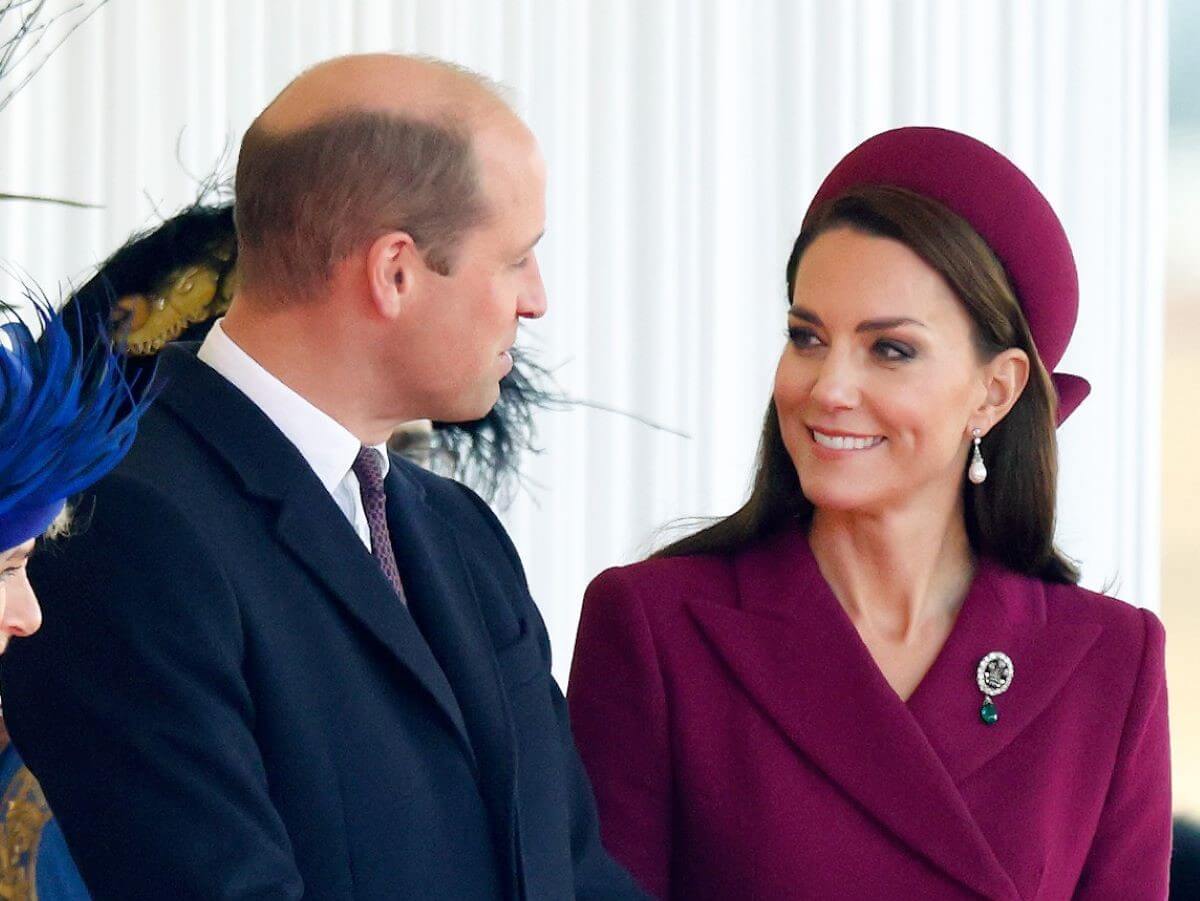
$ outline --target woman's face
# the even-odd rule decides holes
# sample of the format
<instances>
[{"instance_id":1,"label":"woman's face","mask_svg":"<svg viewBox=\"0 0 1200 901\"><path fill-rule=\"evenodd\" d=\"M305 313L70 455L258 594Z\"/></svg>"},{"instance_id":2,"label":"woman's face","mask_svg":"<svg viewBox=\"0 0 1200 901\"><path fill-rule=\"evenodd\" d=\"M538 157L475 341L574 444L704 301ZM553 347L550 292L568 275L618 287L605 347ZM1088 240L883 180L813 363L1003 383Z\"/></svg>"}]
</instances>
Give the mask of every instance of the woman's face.
<instances>
[{"instance_id":1,"label":"woman's face","mask_svg":"<svg viewBox=\"0 0 1200 901\"><path fill-rule=\"evenodd\" d=\"M777 367L774 394L783 440L798 474L804 493L817 509L877 513L915 503L955 502L962 488L972 427L988 427L989 372L975 350L969 316L942 277L903 243L838 227L817 237L800 259L788 318L789 340Z\"/></svg>"},{"instance_id":2,"label":"woman's face","mask_svg":"<svg viewBox=\"0 0 1200 901\"><path fill-rule=\"evenodd\" d=\"M30 541L0 554L0 654L5 650L10 638L28 636L37 631L41 624L41 612L36 596L28 579L26 565L35 545L35 540Z\"/></svg>"}]
</instances>

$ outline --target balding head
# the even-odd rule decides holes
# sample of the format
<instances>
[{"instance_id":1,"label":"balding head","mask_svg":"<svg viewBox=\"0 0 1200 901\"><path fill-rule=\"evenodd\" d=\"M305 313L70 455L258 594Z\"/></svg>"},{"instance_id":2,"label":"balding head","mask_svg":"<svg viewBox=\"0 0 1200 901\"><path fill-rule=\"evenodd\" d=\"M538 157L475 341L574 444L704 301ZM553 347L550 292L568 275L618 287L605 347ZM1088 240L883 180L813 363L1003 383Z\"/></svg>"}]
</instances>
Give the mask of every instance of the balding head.
<instances>
[{"instance_id":1,"label":"balding head","mask_svg":"<svg viewBox=\"0 0 1200 901\"><path fill-rule=\"evenodd\" d=\"M239 267L247 293L282 300L318 293L339 261L385 232L407 231L435 269L448 272L454 265L454 252L464 233L487 219L488 209L481 191L475 137L483 131L526 131L493 85L478 74L443 61L389 54L340 57L312 67L290 83L258 117L243 137L236 175L236 220L239 238Z\"/></svg>"},{"instance_id":2,"label":"balding head","mask_svg":"<svg viewBox=\"0 0 1200 901\"><path fill-rule=\"evenodd\" d=\"M432 123L456 122L471 125L497 114L512 113L501 96L499 87L479 74L449 62L429 58L391 54L365 54L335 58L318 64L307 70L287 85L256 119L255 126L276 134L300 130L339 116L355 112L385 113Z\"/></svg>"}]
</instances>

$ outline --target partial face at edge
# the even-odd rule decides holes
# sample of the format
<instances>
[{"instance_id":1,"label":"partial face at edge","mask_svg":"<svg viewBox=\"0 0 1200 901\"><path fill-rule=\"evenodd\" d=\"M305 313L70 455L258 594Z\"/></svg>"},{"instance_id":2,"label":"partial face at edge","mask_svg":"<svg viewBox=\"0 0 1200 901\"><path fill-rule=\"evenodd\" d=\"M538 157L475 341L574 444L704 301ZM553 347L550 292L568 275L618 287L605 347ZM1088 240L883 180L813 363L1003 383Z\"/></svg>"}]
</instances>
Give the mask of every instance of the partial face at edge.
<instances>
[{"instance_id":1,"label":"partial face at edge","mask_svg":"<svg viewBox=\"0 0 1200 901\"><path fill-rule=\"evenodd\" d=\"M0 653L4 652L11 638L32 635L40 627L42 618L39 604L28 578L26 564L35 547L35 541L31 540L0 554Z\"/></svg>"},{"instance_id":2,"label":"partial face at edge","mask_svg":"<svg viewBox=\"0 0 1200 901\"><path fill-rule=\"evenodd\" d=\"M971 428L988 399L988 370L975 351L970 318L950 288L936 271L902 243L842 227L823 234L812 243L800 261L788 320L789 340L777 367L774 394L783 440L796 469L805 495L818 509L876 513L922 500L955 498L961 489Z\"/></svg>"}]
</instances>

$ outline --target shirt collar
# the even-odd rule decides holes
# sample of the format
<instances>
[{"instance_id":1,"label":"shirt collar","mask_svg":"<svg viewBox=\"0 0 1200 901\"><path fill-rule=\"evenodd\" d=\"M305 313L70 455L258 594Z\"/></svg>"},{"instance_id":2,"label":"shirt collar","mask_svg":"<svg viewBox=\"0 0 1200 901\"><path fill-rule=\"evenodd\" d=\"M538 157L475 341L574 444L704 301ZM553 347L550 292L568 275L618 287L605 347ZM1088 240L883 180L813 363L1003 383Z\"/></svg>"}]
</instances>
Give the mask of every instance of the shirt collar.
<instances>
[{"instance_id":1,"label":"shirt collar","mask_svg":"<svg viewBox=\"0 0 1200 901\"><path fill-rule=\"evenodd\" d=\"M208 333L198 353L198 358L223 376L257 405L299 451L327 490L332 493L350 471L361 445L358 439L341 424L285 384L263 367L231 339L222 329L222 320L218 319ZM386 443L373 446L383 457L383 474L387 474L390 465Z\"/></svg>"}]
</instances>

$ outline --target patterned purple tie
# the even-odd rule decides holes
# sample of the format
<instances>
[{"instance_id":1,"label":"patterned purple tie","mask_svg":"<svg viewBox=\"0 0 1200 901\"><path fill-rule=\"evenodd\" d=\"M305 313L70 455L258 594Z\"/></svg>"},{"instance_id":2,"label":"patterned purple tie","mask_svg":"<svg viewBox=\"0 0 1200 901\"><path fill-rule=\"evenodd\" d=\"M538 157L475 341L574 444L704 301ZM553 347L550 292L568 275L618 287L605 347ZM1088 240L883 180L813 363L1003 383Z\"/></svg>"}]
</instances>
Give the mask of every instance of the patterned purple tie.
<instances>
[{"instance_id":1,"label":"patterned purple tie","mask_svg":"<svg viewBox=\"0 0 1200 901\"><path fill-rule=\"evenodd\" d=\"M386 516L382 464L378 450L364 446L360 450L351 468L359 482L361 497L368 525L373 555L401 601L406 602L391 542Z\"/></svg>"}]
</instances>

